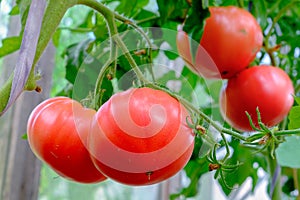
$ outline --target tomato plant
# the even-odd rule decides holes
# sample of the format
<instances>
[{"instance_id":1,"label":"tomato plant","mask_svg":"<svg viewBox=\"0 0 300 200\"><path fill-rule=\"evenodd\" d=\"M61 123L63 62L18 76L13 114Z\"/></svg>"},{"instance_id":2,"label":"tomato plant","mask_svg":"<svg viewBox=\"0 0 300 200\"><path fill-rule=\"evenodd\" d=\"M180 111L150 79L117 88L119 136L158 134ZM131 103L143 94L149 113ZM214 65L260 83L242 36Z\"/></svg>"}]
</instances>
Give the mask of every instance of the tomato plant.
<instances>
[{"instance_id":1,"label":"tomato plant","mask_svg":"<svg viewBox=\"0 0 300 200\"><path fill-rule=\"evenodd\" d=\"M89 141L88 147L95 164L103 174L119 182L131 185L147 185L160 182L174 175L186 165L193 151L194 143L194 136L191 129L186 123L188 113L179 101L162 91L148 88L138 88L115 94L99 109L93 121Z\"/></svg>"},{"instance_id":2,"label":"tomato plant","mask_svg":"<svg viewBox=\"0 0 300 200\"><path fill-rule=\"evenodd\" d=\"M83 183L93 183L100 182L106 179L95 167L86 148L86 146L90 123L96 112L91 109L85 109L77 102L66 97L55 97L47 100L38 105L32 112L29 118L27 130L29 144L36 156L51 167L55 171L60 175L71 180Z\"/></svg>"},{"instance_id":3,"label":"tomato plant","mask_svg":"<svg viewBox=\"0 0 300 200\"><path fill-rule=\"evenodd\" d=\"M73 109L55 106L57 113L51 109L53 102L35 110L39 116L36 120L30 120L28 131L30 145L38 157L47 163L60 174L70 179L85 182L84 177L88 166L101 177L106 176L121 183L132 185L145 185L157 183L170 177L184 167L189 184L172 196L173 200L180 196L191 197L196 196L198 191L203 189L200 178L211 170L226 196L233 198L243 193L248 180L252 178L252 186L247 193L259 192L259 183L268 179L269 198L276 200L299 196L299 176L300 160L296 159L300 152L300 148L296 148L300 131L300 106L299 40L299 0L284 1L278 0L271 1L179 0L134 1L116 0L103 1L89 0L33 1L19 0L11 15L20 14L23 28L20 36L7 38L1 42L0 57L20 48L20 55L14 72L0 90L0 116L11 106L22 91L40 91L45 73L43 65L35 66L51 38L58 50L64 49L56 68L63 71L64 87L55 75L51 96L67 96L77 101L81 101L92 110L83 108L72 100ZM50 142L62 142L66 137L75 142L73 147L66 139L62 146L50 146ZM79 16L76 4L88 8L80 10L87 16ZM85 169L74 168L76 162ZM68 16L73 10L76 19ZM43 133L47 134L51 140L45 140ZM62 159L71 155L71 151L74 159ZM75 42L66 43L71 37ZM261 171L265 173L264 177L259 176ZM223 82L227 83L220 91ZM178 58L180 54L185 63ZM207 79L229 79L225 80L211 80ZM62 20L64 15L69 20ZM92 129L88 128L91 120ZM66 128L70 130L67 136Z\"/></svg>"},{"instance_id":4,"label":"tomato plant","mask_svg":"<svg viewBox=\"0 0 300 200\"><path fill-rule=\"evenodd\" d=\"M241 72L234 77L228 80L227 85L222 90L220 96L220 109L226 121L235 128L242 131L251 131L252 129L250 125L249 120L245 112L248 112L253 120L255 126L259 128L256 109L258 108L260 113L262 122L266 125L270 127L277 125L280 122L286 117L293 104L294 100L293 96L294 92L294 87L289 77L282 69L271 66L254 66Z\"/></svg>"}]
</instances>

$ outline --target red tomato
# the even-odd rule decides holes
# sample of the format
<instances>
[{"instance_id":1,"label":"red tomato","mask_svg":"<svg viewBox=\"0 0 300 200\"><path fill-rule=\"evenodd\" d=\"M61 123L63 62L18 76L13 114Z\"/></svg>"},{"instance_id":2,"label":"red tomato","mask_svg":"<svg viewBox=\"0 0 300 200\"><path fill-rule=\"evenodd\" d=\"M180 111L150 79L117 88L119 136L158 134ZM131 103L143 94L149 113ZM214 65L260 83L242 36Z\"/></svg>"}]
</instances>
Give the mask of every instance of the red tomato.
<instances>
[{"instance_id":1,"label":"red tomato","mask_svg":"<svg viewBox=\"0 0 300 200\"><path fill-rule=\"evenodd\" d=\"M271 66L254 66L243 71L231 79L229 79L227 85L221 90L220 97L220 106L221 112L227 122L233 126L236 129L243 131L251 131L252 129L245 113L247 111L251 116L255 125L258 127L256 108L258 107L261 115L262 121L264 124L270 127L275 125L282 121L292 107L294 100L293 98L294 90L292 83L289 77L282 69Z\"/></svg>"},{"instance_id":2,"label":"red tomato","mask_svg":"<svg viewBox=\"0 0 300 200\"><path fill-rule=\"evenodd\" d=\"M227 7L210 7L209 9L211 16L206 21L203 34L200 43L204 49L208 52L216 64L223 79L224 78L229 78L233 76L238 72L246 68L255 57L257 52L259 51L262 46L263 38L262 30L254 17L246 10L233 6L229 6ZM201 63L201 60L198 60L196 55L196 63Z\"/></svg>"},{"instance_id":3,"label":"red tomato","mask_svg":"<svg viewBox=\"0 0 300 200\"><path fill-rule=\"evenodd\" d=\"M197 41L192 41L188 38L187 34L180 30L178 33L176 38L179 55L185 60L190 68L206 78L228 78L232 77L237 73L246 68L254 59L257 53L262 46L263 38L262 30L254 17L250 13L243 9L233 6L226 7L210 7L209 10L211 15L206 19L202 37L200 43L196 52L191 52L190 43Z\"/></svg>"},{"instance_id":4,"label":"red tomato","mask_svg":"<svg viewBox=\"0 0 300 200\"><path fill-rule=\"evenodd\" d=\"M32 150L38 158L46 163L61 176L74 181L84 183L94 183L102 181L106 179L95 167L86 148L87 139L92 118L95 115L96 111L84 108L77 102L66 97L55 97L47 100L38 105L32 112L28 120L27 131L29 144Z\"/></svg>"},{"instance_id":5,"label":"red tomato","mask_svg":"<svg viewBox=\"0 0 300 200\"><path fill-rule=\"evenodd\" d=\"M133 89L113 95L110 100L103 104L96 114L93 121L89 141L88 147L94 162L100 171L108 177L121 183L132 185L147 185L160 182L172 176L182 169L188 161L192 153L194 145L194 136L191 129L186 125L186 118L188 114L184 107L177 100L166 93L161 91L148 88L140 88L138 89Z\"/></svg>"}]
</instances>

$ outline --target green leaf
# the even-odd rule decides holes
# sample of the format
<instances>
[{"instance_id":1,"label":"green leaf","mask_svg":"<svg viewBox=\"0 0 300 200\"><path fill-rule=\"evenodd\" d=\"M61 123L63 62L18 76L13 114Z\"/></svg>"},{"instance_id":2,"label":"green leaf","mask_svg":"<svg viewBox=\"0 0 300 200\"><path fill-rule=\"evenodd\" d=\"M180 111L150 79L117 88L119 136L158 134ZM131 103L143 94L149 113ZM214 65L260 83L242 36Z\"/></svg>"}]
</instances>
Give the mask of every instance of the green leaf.
<instances>
[{"instance_id":1,"label":"green leaf","mask_svg":"<svg viewBox=\"0 0 300 200\"><path fill-rule=\"evenodd\" d=\"M21 138L24 140L27 140L28 137L27 133L24 133Z\"/></svg>"},{"instance_id":2,"label":"green leaf","mask_svg":"<svg viewBox=\"0 0 300 200\"><path fill-rule=\"evenodd\" d=\"M157 0L158 7L159 9L161 24L162 25L168 22L169 21L178 21L176 22L181 23L183 22L187 11L190 7L187 2L186 0Z\"/></svg>"},{"instance_id":3,"label":"green leaf","mask_svg":"<svg viewBox=\"0 0 300 200\"><path fill-rule=\"evenodd\" d=\"M53 35L52 40L55 47L58 47L59 43L59 41L61 34L61 29L58 28Z\"/></svg>"},{"instance_id":4,"label":"green leaf","mask_svg":"<svg viewBox=\"0 0 300 200\"><path fill-rule=\"evenodd\" d=\"M2 40L2 46L0 48L0 57L2 57L14 52L18 50L20 47L22 41L22 37L18 36L14 36L12 37L6 38Z\"/></svg>"},{"instance_id":5,"label":"green leaf","mask_svg":"<svg viewBox=\"0 0 300 200\"><path fill-rule=\"evenodd\" d=\"M185 24L183 28L183 30L189 34L192 39L196 41L195 43L199 44L200 40L200 39L202 36L204 24L204 20L209 16L209 12L208 8L203 8L202 5L202 0L193 0L192 3L192 7L191 11L188 16L188 17L185 22ZM197 44L196 47L191 47L193 48L197 48L198 46ZM193 51L191 52L195 52L197 51Z\"/></svg>"},{"instance_id":6,"label":"green leaf","mask_svg":"<svg viewBox=\"0 0 300 200\"><path fill-rule=\"evenodd\" d=\"M65 56L67 60L66 71L66 78L69 82L74 84L77 74L79 69L83 63L84 59L86 58L88 54L87 50L91 42L91 39L87 39L78 43L70 45L67 49L63 56Z\"/></svg>"},{"instance_id":7,"label":"green leaf","mask_svg":"<svg viewBox=\"0 0 300 200\"><path fill-rule=\"evenodd\" d=\"M293 136L286 137L286 141L280 144L276 150L275 151L278 162L281 166L295 168L300 168L300 159L298 159L298 158L300 154L300 137L298 136L293 135Z\"/></svg>"},{"instance_id":8,"label":"green leaf","mask_svg":"<svg viewBox=\"0 0 300 200\"><path fill-rule=\"evenodd\" d=\"M127 16L131 17L135 15L139 12L141 8L142 8L148 4L149 0L132 0L128 1L129 0L125 1L120 1L120 3L115 10L121 13L126 15Z\"/></svg>"},{"instance_id":9,"label":"green leaf","mask_svg":"<svg viewBox=\"0 0 300 200\"><path fill-rule=\"evenodd\" d=\"M174 59L178 58L178 54L171 51L164 51L165 55L171 60L176 60Z\"/></svg>"},{"instance_id":10,"label":"green leaf","mask_svg":"<svg viewBox=\"0 0 300 200\"><path fill-rule=\"evenodd\" d=\"M16 15L20 14L20 10L18 5L17 5L13 7L10 12L9 15L13 16Z\"/></svg>"},{"instance_id":11,"label":"green leaf","mask_svg":"<svg viewBox=\"0 0 300 200\"><path fill-rule=\"evenodd\" d=\"M292 108L289 113L288 119L289 119L288 129L290 130L300 128L300 106L296 106L292 107Z\"/></svg>"},{"instance_id":12,"label":"green leaf","mask_svg":"<svg viewBox=\"0 0 300 200\"><path fill-rule=\"evenodd\" d=\"M147 10L143 9L140 9L142 10L135 16L134 15L134 20L137 21L140 26L147 27L153 27L157 22L158 17L157 14ZM149 19L153 19L154 20L149 20Z\"/></svg>"},{"instance_id":13,"label":"green leaf","mask_svg":"<svg viewBox=\"0 0 300 200\"><path fill-rule=\"evenodd\" d=\"M294 97L295 100L298 105L300 105L300 97L296 97L298 96Z\"/></svg>"}]
</instances>

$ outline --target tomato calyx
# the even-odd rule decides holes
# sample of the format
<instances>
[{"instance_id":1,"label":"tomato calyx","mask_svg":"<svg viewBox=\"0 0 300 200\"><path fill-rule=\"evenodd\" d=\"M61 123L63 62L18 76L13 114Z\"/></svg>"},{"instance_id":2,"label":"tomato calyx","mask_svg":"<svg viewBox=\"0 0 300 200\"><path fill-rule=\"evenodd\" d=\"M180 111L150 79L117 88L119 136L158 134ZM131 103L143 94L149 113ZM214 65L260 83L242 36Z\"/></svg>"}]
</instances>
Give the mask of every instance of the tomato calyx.
<instances>
[{"instance_id":1,"label":"tomato calyx","mask_svg":"<svg viewBox=\"0 0 300 200\"><path fill-rule=\"evenodd\" d=\"M245 144L252 145L259 145L264 146L257 152L261 152L269 147L269 149L270 155L273 159L275 154L275 149L278 145L278 144L282 142L275 134L277 130L278 132L278 127L276 126L269 128L262 122L261 116L258 106L256 109L258 122L259 128L256 127L253 122L252 118L248 112L246 112L246 114L249 120L249 122L253 130L257 131L255 134L247 138L247 142L243 143Z\"/></svg>"},{"instance_id":2,"label":"tomato calyx","mask_svg":"<svg viewBox=\"0 0 300 200\"><path fill-rule=\"evenodd\" d=\"M226 182L224 173L227 172L232 172L242 165L243 163L238 162L235 164L228 164L228 160L226 156L221 160L218 160L216 154L217 154L217 150L220 146L219 144L215 144L213 148L207 156L206 158L209 163L209 167L208 165L209 171L215 171L214 179L220 179L223 183L228 189L234 189Z\"/></svg>"}]
</instances>

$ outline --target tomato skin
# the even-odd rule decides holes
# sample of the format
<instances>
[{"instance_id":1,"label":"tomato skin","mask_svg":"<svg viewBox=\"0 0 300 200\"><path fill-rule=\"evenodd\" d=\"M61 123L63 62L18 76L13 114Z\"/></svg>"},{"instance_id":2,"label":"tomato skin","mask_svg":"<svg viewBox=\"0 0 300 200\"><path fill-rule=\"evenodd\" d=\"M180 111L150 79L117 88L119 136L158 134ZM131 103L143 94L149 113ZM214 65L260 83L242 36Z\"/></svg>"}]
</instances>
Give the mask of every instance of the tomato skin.
<instances>
[{"instance_id":1,"label":"tomato skin","mask_svg":"<svg viewBox=\"0 0 300 200\"><path fill-rule=\"evenodd\" d=\"M138 89L133 89L113 95L110 100L103 104L96 114L92 123L88 147L94 162L100 171L108 177L120 183L131 185L148 185L160 182L172 176L182 169L188 161L192 153L194 145L194 136L191 129L187 126L186 122L187 112L181 104L175 99L164 92L148 88L140 88Z\"/></svg>"},{"instance_id":2,"label":"tomato skin","mask_svg":"<svg viewBox=\"0 0 300 200\"><path fill-rule=\"evenodd\" d=\"M44 101L33 110L29 118L27 126L28 141L31 148L35 155L41 160L47 164L55 171L64 178L81 183L95 183L100 182L106 179L95 167L86 148L87 140L91 121L96 112L95 110L83 108L78 102L66 97L55 97Z\"/></svg>"},{"instance_id":3,"label":"tomato skin","mask_svg":"<svg viewBox=\"0 0 300 200\"><path fill-rule=\"evenodd\" d=\"M179 29L176 36L176 42L178 53L181 57L186 63L189 68L195 72L196 72L196 69L194 69L193 64L194 63L192 57L190 43L190 39L186 32L185 32L181 29Z\"/></svg>"},{"instance_id":4,"label":"tomato skin","mask_svg":"<svg viewBox=\"0 0 300 200\"><path fill-rule=\"evenodd\" d=\"M233 77L237 73L248 67L248 66L254 59L257 52L261 49L263 41L263 36L261 28L254 17L246 10L233 6L229 6L225 7L208 7L211 15L206 19L204 27L203 34L197 49L196 52L192 52L190 43L195 43L198 41L192 41L182 29L178 31L176 39L177 47L179 55L184 59L188 67L197 74L206 78L215 79L225 79Z\"/></svg>"},{"instance_id":5,"label":"tomato skin","mask_svg":"<svg viewBox=\"0 0 300 200\"><path fill-rule=\"evenodd\" d=\"M222 114L226 121L236 129L242 131L252 131L249 121L245 113L246 110L250 115L256 127L258 127L256 108L259 109L263 123L269 127L271 127L281 122L288 113L292 106L294 101L293 97L294 91L293 85L288 75L281 69L276 67L264 65L265 66L255 66L247 69L241 72L231 79L229 79L227 85L221 90L220 97L220 109Z\"/></svg>"},{"instance_id":6,"label":"tomato skin","mask_svg":"<svg viewBox=\"0 0 300 200\"><path fill-rule=\"evenodd\" d=\"M211 16L207 18L202 37L200 43L204 49L208 52L216 64L221 74L222 78L229 78L234 76L238 72L246 68L255 57L257 52L262 48L263 36L261 28L254 17L246 10L233 6L228 6L226 7L210 7L209 9ZM200 61L196 59L196 63Z\"/></svg>"}]
</instances>

